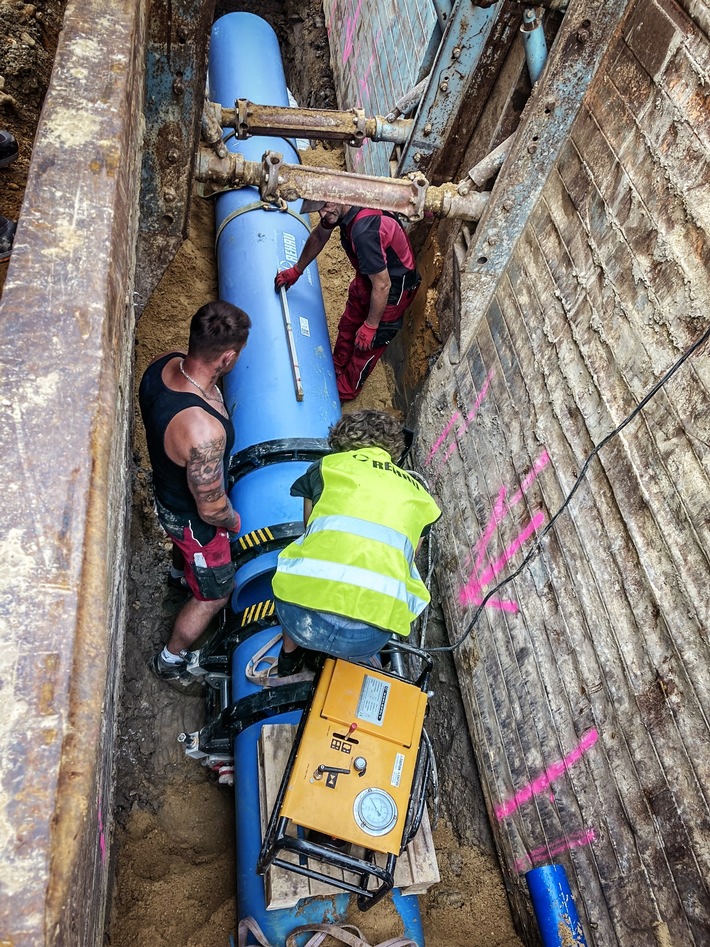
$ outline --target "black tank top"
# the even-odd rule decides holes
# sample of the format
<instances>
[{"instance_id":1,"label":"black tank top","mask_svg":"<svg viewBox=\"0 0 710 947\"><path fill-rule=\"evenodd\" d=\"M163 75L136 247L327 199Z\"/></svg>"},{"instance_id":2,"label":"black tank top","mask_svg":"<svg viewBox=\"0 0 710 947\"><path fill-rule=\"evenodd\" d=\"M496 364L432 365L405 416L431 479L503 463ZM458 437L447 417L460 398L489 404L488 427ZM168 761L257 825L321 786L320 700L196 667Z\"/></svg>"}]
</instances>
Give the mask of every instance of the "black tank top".
<instances>
[{"instance_id":1,"label":"black tank top","mask_svg":"<svg viewBox=\"0 0 710 947\"><path fill-rule=\"evenodd\" d=\"M226 436L226 445L224 457L224 481L226 485L228 468L235 437L232 421L213 408L196 394L175 391L167 387L162 380L163 369L170 360L176 357L184 357L183 353L169 353L149 366L142 378L139 390L139 401L146 432L148 449L153 471L154 492L159 503L175 514L199 520L196 502L188 486L186 468L174 463L167 455L164 445L164 435L170 421L180 412L191 407L199 407L220 421L224 428Z\"/></svg>"}]
</instances>

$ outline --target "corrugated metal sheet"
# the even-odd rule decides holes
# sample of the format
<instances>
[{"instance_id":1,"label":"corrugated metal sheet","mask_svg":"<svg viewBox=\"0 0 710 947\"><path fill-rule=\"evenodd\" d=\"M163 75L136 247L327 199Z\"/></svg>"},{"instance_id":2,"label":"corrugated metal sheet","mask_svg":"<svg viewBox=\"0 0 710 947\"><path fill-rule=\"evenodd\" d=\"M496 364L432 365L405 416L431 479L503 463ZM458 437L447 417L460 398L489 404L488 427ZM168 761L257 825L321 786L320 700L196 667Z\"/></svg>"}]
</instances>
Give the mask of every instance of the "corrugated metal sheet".
<instances>
[{"instance_id":1,"label":"corrugated metal sheet","mask_svg":"<svg viewBox=\"0 0 710 947\"><path fill-rule=\"evenodd\" d=\"M431 0L408 0L398 3L375 0L324 0L324 12L328 31L331 59L340 108L362 107L368 115L388 114L397 99L416 84L431 35L437 24L435 10ZM389 162L392 146L388 143L373 143L368 141L359 149L346 148L348 169L380 176L389 176Z\"/></svg>"},{"instance_id":2,"label":"corrugated metal sheet","mask_svg":"<svg viewBox=\"0 0 710 947\"><path fill-rule=\"evenodd\" d=\"M582 27L592 41L600 23L582 14L612 9L613 3L572 3L536 99L526 111L517 152L503 171L463 266L460 346L451 340L426 385L419 423L431 436L419 458L445 510L440 575L451 634L460 635L483 596L516 568L570 491L590 450L624 418L710 323L710 101L710 44L704 32L671 0L629 2L622 25L605 36L609 49L562 146L543 115L574 75ZM537 864L561 860L570 873L590 944L701 945L710 943L710 733L710 606L710 368L705 347L688 360L635 420L601 450L572 501L525 570L491 599L471 636L458 652L457 664L494 829L514 902L524 914L524 871ZM533 196L519 230L506 230L506 198L523 193L527 184Z\"/></svg>"}]
</instances>

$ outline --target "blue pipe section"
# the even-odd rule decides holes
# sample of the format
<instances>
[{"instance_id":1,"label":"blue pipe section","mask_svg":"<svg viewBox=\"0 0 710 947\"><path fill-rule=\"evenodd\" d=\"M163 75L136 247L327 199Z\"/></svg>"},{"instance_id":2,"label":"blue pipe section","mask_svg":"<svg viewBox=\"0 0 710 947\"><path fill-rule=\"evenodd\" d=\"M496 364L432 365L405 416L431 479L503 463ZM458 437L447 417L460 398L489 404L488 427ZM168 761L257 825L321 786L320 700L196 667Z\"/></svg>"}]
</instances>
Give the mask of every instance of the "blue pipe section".
<instances>
[{"instance_id":1,"label":"blue pipe section","mask_svg":"<svg viewBox=\"0 0 710 947\"><path fill-rule=\"evenodd\" d=\"M558 864L551 864L532 869L525 874L537 922L544 947L571 947L575 945L586 947L586 941L564 867Z\"/></svg>"},{"instance_id":2,"label":"blue pipe section","mask_svg":"<svg viewBox=\"0 0 710 947\"><path fill-rule=\"evenodd\" d=\"M219 297L243 308L251 317L252 327L247 344L234 370L224 379L225 402L234 421L236 433L234 455L257 444L285 439L327 438L328 429L341 415L321 289L315 260L286 297L304 393L303 401L297 399L285 326L282 296L274 291L273 281L277 270L289 267L297 260L309 233L309 223L297 213L301 201L290 204L287 211L264 210L257 189L248 186L219 194L215 203ZM249 13L230 13L213 25L208 76L211 100L232 108L238 96L263 104L288 106L288 94L277 37L267 22ZM273 525L302 520L302 501L288 496L292 482L308 467L306 461L262 466L239 479L229 495L242 520L241 535ZM240 140L226 135L228 150L243 154L249 161L260 161L265 150L279 151L287 163L299 163L298 153L287 139L269 137ZM246 573L238 572L233 608L237 611L260 598L245 587L252 582L263 590L267 573L273 571L273 561L261 562L261 557L250 562Z\"/></svg>"},{"instance_id":3,"label":"blue pipe section","mask_svg":"<svg viewBox=\"0 0 710 947\"><path fill-rule=\"evenodd\" d=\"M527 65L531 82L533 86L541 74L547 59L547 48L543 25L542 17L538 18L534 8L526 8L523 13L523 24L521 28Z\"/></svg>"},{"instance_id":4,"label":"blue pipe section","mask_svg":"<svg viewBox=\"0 0 710 947\"><path fill-rule=\"evenodd\" d=\"M248 343L233 371L224 380L225 401L236 426L235 455L252 447L292 439L324 439L341 413L316 262L309 266L287 297L304 394L302 401L297 401L285 328L281 296L273 291L275 272L297 261L308 234L308 222L299 215L300 200L283 212L263 209L256 188L244 188L219 194L215 203L219 297L243 308L253 320ZM259 812L257 745L262 726L269 722L298 723L300 711L251 725L234 739L237 856L237 918L254 917L272 947L282 947L293 928L310 923L344 923L353 896L347 893L304 900L293 910L266 911L263 878L254 871L262 842ZM210 99L231 108L238 97L265 104L288 106L288 96L277 37L267 22L249 13L231 13L217 20L212 30L208 76ZM230 499L242 518L241 536L275 525L302 521L302 499L289 497L290 484L308 467L308 461L291 460L249 468L230 491ZM232 606L235 612L272 597L271 580L276 567L277 549L258 554L238 568ZM260 690L244 676L249 658L281 630L276 626L259 631L236 646L231 659L231 698L236 702ZM275 138L239 140L226 135L227 148L257 162L266 150L280 151L289 164L300 160L291 142ZM395 889L392 899L407 936L422 947L424 939L417 896L405 896Z\"/></svg>"},{"instance_id":5,"label":"blue pipe section","mask_svg":"<svg viewBox=\"0 0 710 947\"><path fill-rule=\"evenodd\" d=\"M259 801L257 747L263 723L257 723L249 727L236 737L234 743L237 853L237 915L239 919L250 916L257 921L269 944L280 947L294 928L309 923L342 923L351 898L350 894L344 892L335 896L310 899L300 902L297 909L266 911L263 877L256 874L255 867L261 847L261 829L259 815ZM233 699L238 700L261 689L249 682L245 675L246 664L256 651L267 643L278 631L278 627L263 630L247 639L235 649L232 659ZM300 712L292 712L266 722L297 724L300 718ZM279 649L278 643L271 651L274 655Z\"/></svg>"}]
</instances>

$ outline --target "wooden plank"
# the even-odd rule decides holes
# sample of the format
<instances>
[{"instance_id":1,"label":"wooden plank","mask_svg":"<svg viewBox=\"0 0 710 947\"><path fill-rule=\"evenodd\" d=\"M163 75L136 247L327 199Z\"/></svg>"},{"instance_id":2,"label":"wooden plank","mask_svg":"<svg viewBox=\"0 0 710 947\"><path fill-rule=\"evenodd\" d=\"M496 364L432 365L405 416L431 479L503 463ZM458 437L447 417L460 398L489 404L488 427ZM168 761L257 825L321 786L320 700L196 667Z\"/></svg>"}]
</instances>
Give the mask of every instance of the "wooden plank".
<instances>
[{"instance_id":1,"label":"wooden plank","mask_svg":"<svg viewBox=\"0 0 710 947\"><path fill-rule=\"evenodd\" d=\"M267 811L267 819L271 812L283 775L291 749L296 730L296 726L285 724L276 724L263 726L260 744L263 754L263 768L260 763L260 785L263 778L266 783ZM302 898L335 894L343 889L284 869L269 869L276 874L271 881L271 889L276 900L272 903L267 895L267 910L292 906ZM343 870L336 867L318 863L316 868L334 879L343 880ZM297 862L297 856L293 853L281 853L280 857L289 862ZM295 826L290 826L287 834L296 835ZM280 902L296 897L296 901L289 904Z\"/></svg>"},{"instance_id":2,"label":"wooden plank","mask_svg":"<svg viewBox=\"0 0 710 947\"><path fill-rule=\"evenodd\" d=\"M427 807L425 807L422 821L419 831L407 848L407 861L411 876L411 882L408 886L404 880L404 872L402 876L402 882L398 881L397 871L395 871L395 885L401 889L402 894L406 895L426 893L433 884L440 882L440 876ZM397 869L406 860L401 857L397 864Z\"/></svg>"},{"instance_id":3,"label":"wooden plank","mask_svg":"<svg viewBox=\"0 0 710 947\"><path fill-rule=\"evenodd\" d=\"M266 724L262 729L257 747L259 780L259 802L262 838L263 839L286 765L296 727L288 724L270 725ZM282 868L271 866L264 876L266 910L274 910L293 907L302 899L310 896L309 879L304 876ZM279 857L286 861L296 863L298 856L294 853L282 852Z\"/></svg>"}]
</instances>

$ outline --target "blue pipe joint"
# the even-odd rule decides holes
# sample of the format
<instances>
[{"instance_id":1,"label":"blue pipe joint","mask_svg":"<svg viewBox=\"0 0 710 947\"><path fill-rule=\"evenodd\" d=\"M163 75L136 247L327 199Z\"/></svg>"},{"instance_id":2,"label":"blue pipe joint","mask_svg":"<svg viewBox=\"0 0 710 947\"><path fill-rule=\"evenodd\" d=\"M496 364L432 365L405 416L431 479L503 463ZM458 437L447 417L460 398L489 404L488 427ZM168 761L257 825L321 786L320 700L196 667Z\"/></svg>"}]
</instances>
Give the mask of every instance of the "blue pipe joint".
<instances>
[{"instance_id":1,"label":"blue pipe joint","mask_svg":"<svg viewBox=\"0 0 710 947\"><path fill-rule=\"evenodd\" d=\"M564 867L558 864L551 864L532 869L525 874L543 946L546 947L588 947L577 911Z\"/></svg>"},{"instance_id":2,"label":"blue pipe joint","mask_svg":"<svg viewBox=\"0 0 710 947\"><path fill-rule=\"evenodd\" d=\"M539 19L534 8L526 8L523 12L523 23L520 29L523 39L527 66L532 86L536 83L546 63L548 51L541 16Z\"/></svg>"}]
</instances>

